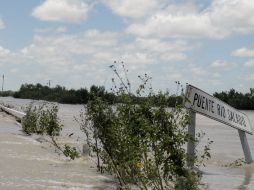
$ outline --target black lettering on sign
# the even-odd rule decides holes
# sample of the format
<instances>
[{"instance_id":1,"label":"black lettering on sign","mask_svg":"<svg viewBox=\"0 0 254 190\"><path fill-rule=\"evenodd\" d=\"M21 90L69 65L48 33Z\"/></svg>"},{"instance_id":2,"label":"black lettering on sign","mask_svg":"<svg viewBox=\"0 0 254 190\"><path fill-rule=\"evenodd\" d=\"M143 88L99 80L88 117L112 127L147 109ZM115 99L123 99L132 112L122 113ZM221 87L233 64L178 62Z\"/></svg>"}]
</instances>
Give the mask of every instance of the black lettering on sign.
<instances>
[{"instance_id":1,"label":"black lettering on sign","mask_svg":"<svg viewBox=\"0 0 254 190\"><path fill-rule=\"evenodd\" d=\"M196 105L198 107L204 110L208 111L212 113L214 113L214 101L211 100L206 97L201 95L197 93L195 93L194 96L194 98L192 106Z\"/></svg>"},{"instance_id":2,"label":"black lettering on sign","mask_svg":"<svg viewBox=\"0 0 254 190\"><path fill-rule=\"evenodd\" d=\"M214 102L211 100L206 98L205 101L205 105L204 109L210 112L214 113L213 106Z\"/></svg>"},{"instance_id":3,"label":"black lettering on sign","mask_svg":"<svg viewBox=\"0 0 254 190\"><path fill-rule=\"evenodd\" d=\"M205 99L205 110L209 110L209 100L207 99Z\"/></svg>"},{"instance_id":4,"label":"black lettering on sign","mask_svg":"<svg viewBox=\"0 0 254 190\"><path fill-rule=\"evenodd\" d=\"M230 110L228 108L228 117L229 121L233 121L234 117L234 113Z\"/></svg>"},{"instance_id":5,"label":"black lettering on sign","mask_svg":"<svg viewBox=\"0 0 254 190\"><path fill-rule=\"evenodd\" d=\"M220 105L221 104L217 104L217 115L219 115L221 117L226 118L226 114L225 107Z\"/></svg>"},{"instance_id":6,"label":"black lettering on sign","mask_svg":"<svg viewBox=\"0 0 254 190\"><path fill-rule=\"evenodd\" d=\"M198 95L198 99L197 106L200 107L201 107L201 100L202 96L200 95Z\"/></svg>"},{"instance_id":7,"label":"black lettering on sign","mask_svg":"<svg viewBox=\"0 0 254 190\"><path fill-rule=\"evenodd\" d=\"M226 111L223 105L222 108L222 114L223 118L226 118Z\"/></svg>"},{"instance_id":8,"label":"black lettering on sign","mask_svg":"<svg viewBox=\"0 0 254 190\"><path fill-rule=\"evenodd\" d=\"M237 123L241 125L242 125L242 117L240 115L236 114L236 123Z\"/></svg>"},{"instance_id":9,"label":"black lettering on sign","mask_svg":"<svg viewBox=\"0 0 254 190\"><path fill-rule=\"evenodd\" d=\"M242 126L247 127L247 124L245 120L245 115L244 115L236 110L227 106L224 106L223 102L217 101L214 102L212 97L201 92L195 92L194 96L192 96L193 98L192 105L194 110L195 110L206 115L208 114L209 115L213 118L220 118L219 120L223 121L229 124L233 125L237 124L238 126ZM228 118L227 119L227 120L224 119Z\"/></svg>"},{"instance_id":10,"label":"black lettering on sign","mask_svg":"<svg viewBox=\"0 0 254 190\"><path fill-rule=\"evenodd\" d=\"M210 101L209 99L209 103L211 106L211 112L214 113L214 101Z\"/></svg>"},{"instance_id":11,"label":"black lettering on sign","mask_svg":"<svg viewBox=\"0 0 254 190\"><path fill-rule=\"evenodd\" d=\"M199 94L195 93L194 97L193 106L198 99L198 95Z\"/></svg>"},{"instance_id":12,"label":"black lettering on sign","mask_svg":"<svg viewBox=\"0 0 254 190\"><path fill-rule=\"evenodd\" d=\"M227 111L228 113L228 117L229 121L231 121L242 126L246 127L246 123L244 117L244 116L238 114L233 111L228 109Z\"/></svg>"},{"instance_id":13,"label":"black lettering on sign","mask_svg":"<svg viewBox=\"0 0 254 190\"><path fill-rule=\"evenodd\" d=\"M217 104L217 115L220 115L220 106L221 105Z\"/></svg>"},{"instance_id":14,"label":"black lettering on sign","mask_svg":"<svg viewBox=\"0 0 254 190\"><path fill-rule=\"evenodd\" d=\"M204 107L205 101L205 97L203 95L202 100L202 109L206 108Z\"/></svg>"},{"instance_id":15,"label":"black lettering on sign","mask_svg":"<svg viewBox=\"0 0 254 190\"><path fill-rule=\"evenodd\" d=\"M243 126L246 127L246 123L243 117Z\"/></svg>"}]
</instances>

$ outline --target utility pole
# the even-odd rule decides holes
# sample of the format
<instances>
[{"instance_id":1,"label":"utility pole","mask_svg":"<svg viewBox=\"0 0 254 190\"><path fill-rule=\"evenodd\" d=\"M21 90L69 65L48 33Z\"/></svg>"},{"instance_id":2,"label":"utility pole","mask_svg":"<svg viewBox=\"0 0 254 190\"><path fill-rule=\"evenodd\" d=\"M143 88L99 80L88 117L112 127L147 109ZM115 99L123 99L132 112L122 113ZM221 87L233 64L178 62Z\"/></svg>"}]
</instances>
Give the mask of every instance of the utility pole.
<instances>
[{"instance_id":1,"label":"utility pole","mask_svg":"<svg viewBox=\"0 0 254 190\"><path fill-rule=\"evenodd\" d=\"M2 92L4 88L4 73L2 76Z\"/></svg>"}]
</instances>

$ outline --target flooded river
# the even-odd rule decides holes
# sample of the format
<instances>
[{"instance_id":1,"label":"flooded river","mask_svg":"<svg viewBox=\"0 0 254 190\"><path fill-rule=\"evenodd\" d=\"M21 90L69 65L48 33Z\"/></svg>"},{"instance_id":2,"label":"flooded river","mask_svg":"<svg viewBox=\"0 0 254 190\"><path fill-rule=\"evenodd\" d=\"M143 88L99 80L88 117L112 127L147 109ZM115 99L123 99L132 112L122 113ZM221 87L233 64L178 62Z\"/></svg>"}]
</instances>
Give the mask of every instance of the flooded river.
<instances>
[{"instance_id":1,"label":"flooded river","mask_svg":"<svg viewBox=\"0 0 254 190\"><path fill-rule=\"evenodd\" d=\"M34 137L25 136L21 133L20 128L10 116L2 113L0 115L0 189L15 190L24 189L28 190L37 189L71 189L75 190L82 189L114 189L114 184L110 176L102 175L97 173L91 160L87 157L83 157L73 161L69 161L55 153L53 147L46 143L40 143L35 135ZM211 154L212 158L208 161L206 167L200 168L204 173L202 180L203 185L202 188L212 190L229 190L233 189L244 190L250 190L254 189L254 164L246 165L238 167L233 166L231 167L227 166L236 160L244 157L238 133L235 129L197 114L197 118L196 123L198 132L202 131L206 133L198 148L199 150L205 144L208 137L215 142L211 146ZM74 131L74 134L71 139L65 139L70 143L82 144L84 140L84 134L80 131L79 126L73 117L78 117L79 113L83 106L79 105L67 105L59 104L59 115L64 125L63 136L66 136ZM28 104L30 100L15 99L7 97L8 98L0 98L5 104L13 105L18 109ZM246 134L250 147L251 151L254 157L254 136ZM251 121L254 126L254 111L245 111Z\"/></svg>"},{"instance_id":2,"label":"flooded river","mask_svg":"<svg viewBox=\"0 0 254 190\"><path fill-rule=\"evenodd\" d=\"M46 142L41 143L42 139L38 136L27 136L22 133L20 125L18 125L12 117L0 111L0 190L72 190L108 190L115 189L115 185L112 176L102 175L96 171L95 165L89 157L83 157L70 161L63 156L56 153L54 147L50 146L50 144ZM78 123L74 120L74 116L78 116L79 112L83 106L80 105L60 105L59 114L65 127L63 129L62 133L64 141L64 143L79 145L80 149L83 143L84 135L79 129ZM17 100L10 98L2 98L5 104L14 105L16 109L19 109L30 102L30 100ZM70 138L64 138L67 135L74 131L75 134Z\"/></svg>"}]
</instances>

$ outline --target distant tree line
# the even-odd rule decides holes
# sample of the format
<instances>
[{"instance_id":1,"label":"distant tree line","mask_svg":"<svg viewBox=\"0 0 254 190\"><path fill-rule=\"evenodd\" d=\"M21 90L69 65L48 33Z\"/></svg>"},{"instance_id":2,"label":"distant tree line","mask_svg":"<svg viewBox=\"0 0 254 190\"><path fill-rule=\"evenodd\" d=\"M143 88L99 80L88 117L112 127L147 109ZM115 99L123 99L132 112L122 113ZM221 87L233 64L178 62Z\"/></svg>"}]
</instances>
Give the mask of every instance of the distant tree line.
<instances>
[{"instance_id":1,"label":"distant tree line","mask_svg":"<svg viewBox=\"0 0 254 190\"><path fill-rule=\"evenodd\" d=\"M218 92L214 93L214 96L230 105L235 108L245 110L254 110L254 88L250 88L250 92L244 93L238 92L233 89L231 89L228 91L223 91L219 93Z\"/></svg>"},{"instance_id":2,"label":"distant tree line","mask_svg":"<svg viewBox=\"0 0 254 190\"><path fill-rule=\"evenodd\" d=\"M9 91L0 91L0 96L2 97L13 96L15 92L13 91L7 90Z\"/></svg>"},{"instance_id":3,"label":"distant tree line","mask_svg":"<svg viewBox=\"0 0 254 190\"><path fill-rule=\"evenodd\" d=\"M101 86L94 86L96 85L91 86L90 91L85 88L81 88L77 90L71 89L67 89L63 86L57 85L56 86L51 88L48 86L44 86L38 83L39 84L23 84L18 91L13 94L13 97L17 98L28 99L41 100L52 101L61 103L74 104L85 104L91 99L95 96L98 96L110 102L112 102L115 96L111 93L106 92L105 88Z\"/></svg>"},{"instance_id":4,"label":"distant tree line","mask_svg":"<svg viewBox=\"0 0 254 190\"><path fill-rule=\"evenodd\" d=\"M50 101L69 104L87 104L89 100L93 100L95 96L103 99L111 104L117 103L121 103L121 98L111 92L106 91L104 86L100 86L92 85L89 90L85 88L81 88L77 90L73 89L66 89L65 87L58 85L54 87L45 86L38 83L39 84L23 84L18 91L4 91L0 92L0 96L12 96L16 98L42 100ZM248 110L254 110L254 88L250 88L250 92L245 93L237 92L236 90L232 89L228 91L216 92L213 95L219 99L237 109ZM167 103L169 107L172 107L183 102L182 96L171 95L167 97ZM148 97L137 97L133 95L130 95L134 103L138 104L145 100ZM155 96L150 97L154 104L154 105L158 105L160 93Z\"/></svg>"},{"instance_id":5,"label":"distant tree line","mask_svg":"<svg viewBox=\"0 0 254 190\"><path fill-rule=\"evenodd\" d=\"M89 90L85 88L81 88L77 90L73 89L66 89L65 87L58 85L54 87L45 86L38 83L39 84L23 84L18 91L14 92L11 91L0 93L0 96L12 96L16 98L51 101L56 102L70 104L87 104L89 100L93 100L95 97L99 97L104 100L111 104L117 103L121 103L121 98L111 92L105 91L105 87L92 85ZM171 95L173 96L168 96L167 102L168 106L174 106L182 103L182 96L177 96ZM133 95L130 95L134 103L138 104L145 100L148 97L137 97ZM159 101L160 95L150 97L152 102L156 105Z\"/></svg>"}]
</instances>

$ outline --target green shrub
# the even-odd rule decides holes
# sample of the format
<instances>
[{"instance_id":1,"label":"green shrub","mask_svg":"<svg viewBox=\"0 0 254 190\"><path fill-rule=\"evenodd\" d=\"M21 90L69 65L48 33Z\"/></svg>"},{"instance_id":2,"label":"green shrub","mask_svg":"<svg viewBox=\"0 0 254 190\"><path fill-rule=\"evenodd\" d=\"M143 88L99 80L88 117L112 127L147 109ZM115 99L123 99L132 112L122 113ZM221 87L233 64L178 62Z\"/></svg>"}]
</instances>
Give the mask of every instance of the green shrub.
<instances>
[{"instance_id":1,"label":"green shrub","mask_svg":"<svg viewBox=\"0 0 254 190\"><path fill-rule=\"evenodd\" d=\"M32 107L32 104L30 104L26 109L26 114L22 119L22 128L23 132L24 132L29 135L34 134L32 133L37 133L37 122L39 118L39 116L37 112L38 112L38 109L36 107Z\"/></svg>"},{"instance_id":2,"label":"green shrub","mask_svg":"<svg viewBox=\"0 0 254 190\"><path fill-rule=\"evenodd\" d=\"M67 157L71 158L73 160L78 157L79 157L79 154L75 147L70 147L70 146L65 144L63 152L63 154Z\"/></svg>"},{"instance_id":3,"label":"green shrub","mask_svg":"<svg viewBox=\"0 0 254 190\"><path fill-rule=\"evenodd\" d=\"M26 109L26 114L22 120L22 131L29 135L34 134L43 135L47 135L51 138L51 142L55 147L55 148L61 152L67 157L74 159L80 156L79 155L79 154L75 147L69 147L71 146L65 144L63 149L58 143L54 137L59 136L63 126L60 121L57 115L58 113L58 106L54 104L44 103L40 105L34 107L32 102Z\"/></svg>"},{"instance_id":4,"label":"green shrub","mask_svg":"<svg viewBox=\"0 0 254 190\"><path fill-rule=\"evenodd\" d=\"M145 100L136 105L133 100L128 79L125 81L119 75L114 66L110 66L119 78L120 86L117 90L116 84L114 91L121 100L122 104L111 105L98 96L88 103L85 114L81 114L81 126L87 137L87 143L96 154L98 162L97 165L100 170L104 169L115 176L118 180L120 189L130 189L133 184L140 189L152 189L156 190L173 189L184 189L191 190L198 189L200 178L200 173L187 167L186 163L188 156L183 146L192 139L187 132L186 128L190 120L188 111L178 105L170 111L167 105L167 94L160 93L156 95L152 91L151 87L147 88L150 78L146 75L143 77L139 76L142 82L136 92L135 96L139 97L146 96ZM158 97L156 107L154 106L153 96Z\"/></svg>"},{"instance_id":5,"label":"green shrub","mask_svg":"<svg viewBox=\"0 0 254 190\"><path fill-rule=\"evenodd\" d=\"M26 109L26 114L24 118L22 120L22 129L26 134L30 135L34 133L37 134L46 134L50 136L59 136L60 132L62 129L62 125L57 115L58 111L58 107L56 105L43 103L42 105L34 106L33 107L33 103L31 103Z\"/></svg>"}]
</instances>

